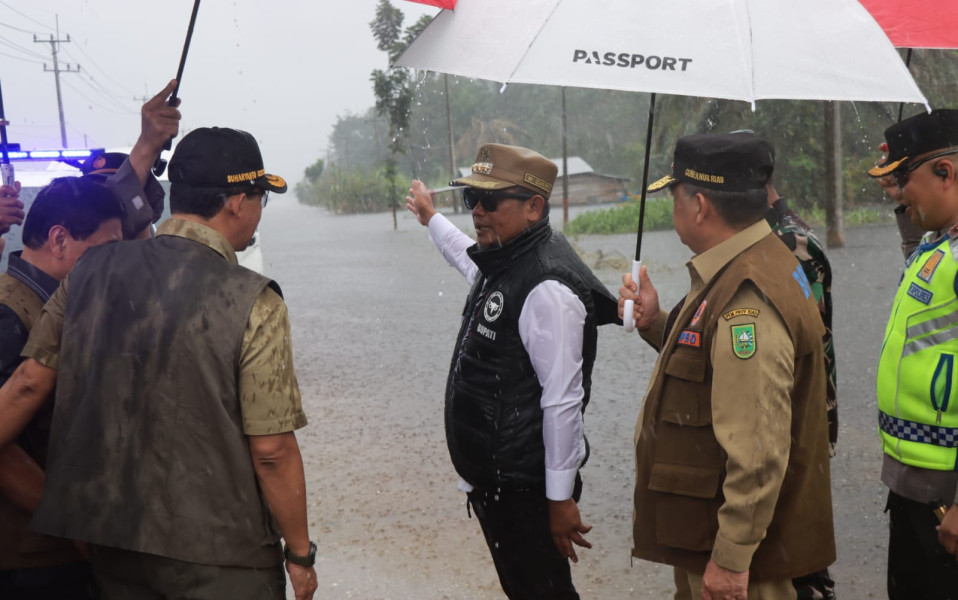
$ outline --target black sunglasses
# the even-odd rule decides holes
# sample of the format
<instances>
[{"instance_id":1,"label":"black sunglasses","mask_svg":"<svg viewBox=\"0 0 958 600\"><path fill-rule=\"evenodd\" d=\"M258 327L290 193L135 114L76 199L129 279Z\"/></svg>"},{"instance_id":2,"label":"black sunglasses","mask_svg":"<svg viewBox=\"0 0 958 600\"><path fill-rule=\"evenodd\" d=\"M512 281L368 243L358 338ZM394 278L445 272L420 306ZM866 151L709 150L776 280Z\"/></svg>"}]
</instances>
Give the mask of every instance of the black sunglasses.
<instances>
[{"instance_id":1,"label":"black sunglasses","mask_svg":"<svg viewBox=\"0 0 958 600\"><path fill-rule=\"evenodd\" d=\"M516 199L520 201L526 201L537 195L531 192L519 193L507 191L483 190L471 187L465 187L463 190L463 202L468 210L472 210L478 205L482 205L484 212L494 212L498 207L499 201L507 199Z\"/></svg>"},{"instance_id":2,"label":"black sunglasses","mask_svg":"<svg viewBox=\"0 0 958 600\"><path fill-rule=\"evenodd\" d=\"M892 173L898 187L902 188L906 186L909 180L910 173L914 171L922 165L932 160L953 154L958 154L958 150L950 150L930 155L912 164L909 164L905 169L898 171Z\"/></svg>"}]
</instances>

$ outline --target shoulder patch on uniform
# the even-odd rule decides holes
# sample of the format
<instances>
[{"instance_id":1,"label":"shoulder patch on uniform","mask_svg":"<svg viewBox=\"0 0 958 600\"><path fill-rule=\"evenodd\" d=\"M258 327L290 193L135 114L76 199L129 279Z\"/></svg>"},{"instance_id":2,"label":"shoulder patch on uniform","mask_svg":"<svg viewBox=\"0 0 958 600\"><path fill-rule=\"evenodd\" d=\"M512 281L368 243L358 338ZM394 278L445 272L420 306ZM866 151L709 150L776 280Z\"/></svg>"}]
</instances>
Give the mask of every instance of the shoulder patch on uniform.
<instances>
[{"instance_id":1,"label":"shoulder patch on uniform","mask_svg":"<svg viewBox=\"0 0 958 600\"><path fill-rule=\"evenodd\" d=\"M696 331L688 330L684 330L680 332L677 344L699 348L701 344L701 333Z\"/></svg>"},{"instance_id":2,"label":"shoulder patch on uniform","mask_svg":"<svg viewBox=\"0 0 958 600\"><path fill-rule=\"evenodd\" d=\"M756 342L755 323L750 323L743 325L731 326L732 348L735 355L741 359L747 359L754 355L756 350Z\"/></svg>"},{"instance_id":3,"label":"shoulder patch on uniform","mask_svg":"<svg viewBox=\"0 0 958 600\"><path fill-rule=\"evenodd\" d=\"M933 296L932 292L923 288L915 283L911 283L907 292L908 295L918 301L926 305L930 304Z\"/></svg>"},{"instance_id":4,"label":"shoulder patch on uniform","mask_svg":"<svg viewBox=\"0 0 958 600\"><path fill-rule=\"evenodd\" d=\"M704 299L697 309L690 323L690 327L696 325L700 320L708 301L705 300Z\"/></svg>"},{"instance_id":5,"label":"shoulder patch on uniform","mask_svg":"<svg viewBox=\"0 0 958 600\"><path fill-rule=\"evenodd\" d=\"M925 263L918 274L918 277L927 283L930 283L933 276L945 255L943 251L939 249L932 253L932 254Z\"/></svg>"},{"instance_id":6,"label":"shoulder patch on uniform","mask_svg":"<svg viewBox=\"0 0 958 600\"><path fill-rule=\"evenodd\" d=\"M800 286L806 298L811 297L811 287L807 277L802 269L800 265L795 268L792 274L793 277Z\"/></svg>"},{"instance_id":7,"label":"shoulder patch on uniform","mask_svg":"<svg viewBox=\"0 0 958 600\"><path fill-rule=\"evenodd\" d=\"M723 314L723 318L727 321L740 316L758 317L760 312L758 309L750 308L738 308L729 311Z\"/></svg>"}]
</instances>

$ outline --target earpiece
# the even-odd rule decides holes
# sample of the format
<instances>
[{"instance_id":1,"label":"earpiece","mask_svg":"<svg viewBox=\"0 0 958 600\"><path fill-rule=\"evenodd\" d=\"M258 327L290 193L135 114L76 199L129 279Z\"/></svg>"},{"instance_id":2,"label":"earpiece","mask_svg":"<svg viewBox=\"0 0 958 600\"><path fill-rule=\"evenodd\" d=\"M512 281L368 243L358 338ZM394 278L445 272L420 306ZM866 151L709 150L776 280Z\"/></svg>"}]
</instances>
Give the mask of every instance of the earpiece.
<instances>
[{"instance_id":1,"label":"earpiece","mask_svg":"<svg viewBox=\"0 0 958 600\"><path fill-rule=\"evenodd\" d=\"M946 179L948 174L946 170L942 168L938 167L934 168L933 169L933 173L939 177L943 178L941 179Z\"/></svg>"}]
</instances>

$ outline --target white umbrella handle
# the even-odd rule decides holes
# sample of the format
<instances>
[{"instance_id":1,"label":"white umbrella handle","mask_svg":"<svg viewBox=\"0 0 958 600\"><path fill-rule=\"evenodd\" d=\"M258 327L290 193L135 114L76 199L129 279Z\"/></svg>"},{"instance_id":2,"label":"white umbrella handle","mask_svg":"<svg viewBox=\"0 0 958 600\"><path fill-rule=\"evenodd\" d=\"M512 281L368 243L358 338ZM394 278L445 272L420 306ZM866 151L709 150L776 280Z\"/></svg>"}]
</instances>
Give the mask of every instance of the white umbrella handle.
<instances>
[{"instance_id":1,"label":"white umbrella handle","mask_svg":"<svg viewBox=\"0 0 958 600\"><path fill-rule=\"evenodd\" d=\"M625 301L623 309L623 326L627 332L631 332L635 329L635 325L633 316L634 310L634 301L630 299ZM642 260L634 260L632 264L631 276L636 285L636 295L638 295L639 285L639 274L642 263Z\"/></svg>"}]
</instances>

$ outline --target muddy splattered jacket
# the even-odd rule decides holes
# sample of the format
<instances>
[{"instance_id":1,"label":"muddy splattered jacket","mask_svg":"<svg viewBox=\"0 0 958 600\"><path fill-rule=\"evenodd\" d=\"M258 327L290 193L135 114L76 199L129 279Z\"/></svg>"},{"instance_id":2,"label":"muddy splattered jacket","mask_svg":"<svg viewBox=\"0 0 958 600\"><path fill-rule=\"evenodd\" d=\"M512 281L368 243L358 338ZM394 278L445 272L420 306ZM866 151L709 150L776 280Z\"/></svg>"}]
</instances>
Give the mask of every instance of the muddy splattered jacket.
<instances>
[{"instance_id":1,"label":"muddy splattered jacket","mask_svg":"<svg viewBox=\"0 0 958 600\"><path fill-rule=\"evenodd\" d=\"M637 426L633 556L702 573L709 559L734 571L748 570L755 581L791 579L821 569L835 560L824 395L824 368L821 339L823 328L798 263L762 221L727 241L721 255L710 259L716 272L696 282L663 344ZM718 347L734 347L738 367L745 374L754 355L773 346L767 338L763 347L762 321L773 311L782 322L792 356L791 377L780 390L749 390L745 382L737 389L713 390L713 361ZM761 433L792 441L763 451L762 438L723 431L725 447L713 427L713 414L722 413L723 423L773 419L782 401L791 409L784 421L766 422ZM780 385L756 372L752 382ZM745 305L731 300L740 297L751 298ZM748 470L739 463L744 457L749 461ZM713 405L713 398L721 398L722 405ZM743 295L743 288L758 290Z\"/></svg>"},{"instance_id":2,"label":"muddy splattered jacket","mask_svg":"<svg viewBox=\"0 0 958 600\"><path fill-rule=\"evenodd\" d=\"M88 249L45 308L23 353L58 371L56 403L44 495L31 526L37 531L96 544L157 555L200 564L249 567L272 567L283 563L278 531L261 496L249 452L247 414L241 408L240 382L245 380L241 364L245 330L263 290L275 283L238 265L224 238L209 228L172 218L154 239L105 245ZM62 325L59 347L47 337L58 321ZM268 404L273 398L264 391L258 401ZM62 308L59 319L47 315Z\"/></svg>"},{"instance_id":3,"label":"muddy splattered jacket","mask_svg":"<svg viewBox=\"0 0 958 600\"><path fill-rule=\"evenodd\" d=\"M475 245L467 252L482 272L468 296L447 382L445 412L447 442L453 464L461 477L474 486L487 489L545 489L545 454L542 429L541 388L532 364L519 335L518 320L527 295L540 282L550 279L559 281L574 292L586 308L582 354L583 410L589 399L592 369L596 353L597 321L593 290L608 295L607 291L581 261L565 239L549 227L544 219L502 248L480 250Z\"/></svg>"},{"instance_id":4,"label":"muddy splattered jacket","mask_svg":"<svg viewBox=\"0 0 958 600\"><path fill-rule=\"evenodd\" d=\"M766 219L772 229L792 252L798 261L811 285L812 293L817 303L825 328L825 333L823 339L826 370L826 404L829 432L829 439L833 452L837 442L838 426L837 381L837 366L832 331L832 304L831 291L832 275L830 266L822 245L809 226L797 213L789 208L785 198L779 198L770 208Z\"/></svg>"}]
</instances>

